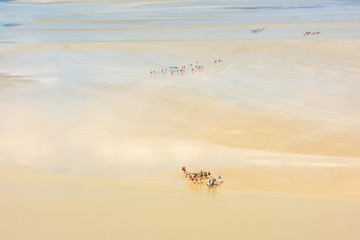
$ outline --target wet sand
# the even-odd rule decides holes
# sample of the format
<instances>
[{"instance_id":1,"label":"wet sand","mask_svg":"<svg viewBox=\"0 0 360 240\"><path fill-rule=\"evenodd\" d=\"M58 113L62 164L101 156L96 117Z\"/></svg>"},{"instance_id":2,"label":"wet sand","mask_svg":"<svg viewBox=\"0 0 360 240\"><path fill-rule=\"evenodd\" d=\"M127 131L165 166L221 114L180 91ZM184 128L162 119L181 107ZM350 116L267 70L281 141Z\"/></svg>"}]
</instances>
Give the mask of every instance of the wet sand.
<instances>
[{"instance_id":1,"label":"wet sand","mask_svg":"<svg viewBox=\"0 0 360 240\"><path fill-rule=\"evenodd\" d=\"M133 166L142 168L143 158L155 165L153 169L163 165L162 171L171 171L183 163L195 162L210 167L220 168L238 165L243 160L241 149L246 149L269 152L352 158L359 159L360 129L358 62L360 44L357 39L317 39L311 40L220 41L170 42L60 43L24 44L7 49L3 54L7 56L2 69L12 69L14 75L27 75L38 81L25 88L14 88L10 91L3 91L1 97L3 101L1 105L8 113L2 117L1 152L16 162L26 162L37 167L74 169L74 159L83 158L88 161L76 161L76 172L96 172L97 167L114 172ZM206 67L202 73L186 74L181 77L151 77L150 70L163 68L168 65L187 64L197 60ZM225 62L219 65L213 64L214 56L220 56ZM227 166L205 164L219 161ZM270 156L271 161L278 157ZM19 145L28 147L18 149Z\"/></svg>"},{"instance_id":2,"label":"wet sand","mask_svg":"<svg viewBox=\"0 0 360 240\"><path fill-rule=\"evenodd\" d=\"M260 4L231 2L153 2L83 1L60 3L52 1L25 1L0 2L7 12L13 15L0 28L0 238L5 239L182 239L186 238L227 239L360 239L360 232L357 226L360 221L360 86L359 82L360 64L359 18L353 17L358 5L321 2L317 5L310 4L269 6ZM220 173L225 182L221 188L211 191L204 186L188 184L179 171L184 164L188 169L209 170L216 176ZM204 66L204 71L176 76L150 76L150 70L185 65L197 61ZM255 35L248 30L264 26L267 30ZM303 37L305 31L320 31L320 35ZM223 64L214 64L212 59L223 59Z\"/></svg>"},{"instance_id":3,"label":"wet sand","mask_svg":"<svg viewBox=\"0 0 360 240\"><path fill-rule=\"evenodd\" d=\"M208 239L231 238L262 239L359 239L360 233L356 228L360 214L359 144L360 140L358 100L359 43L357 39L298 40L159 42L37 43L12 46L3 51L2 71L31 77L36 80L29 85L2 86L0 107L5 114L1 118L0 150L3 161L29 167L1 164L1 200L2 216L0 224L2 234L7 239L87 238L168 239L183 239L188 236L204 237ZM214 174L221 174L226 183L220 188L210 193L205 187L188 185L179 173L175 173L184 164L190 169L211 169ZM172 64L186 64L197 60L205 65L205 72L177 77L150 77L149 70ZM211 62L214 57L222 56L223 64L215 65ZM75 77L86 77L86 81Z\"/></svg>"}]
</instances>

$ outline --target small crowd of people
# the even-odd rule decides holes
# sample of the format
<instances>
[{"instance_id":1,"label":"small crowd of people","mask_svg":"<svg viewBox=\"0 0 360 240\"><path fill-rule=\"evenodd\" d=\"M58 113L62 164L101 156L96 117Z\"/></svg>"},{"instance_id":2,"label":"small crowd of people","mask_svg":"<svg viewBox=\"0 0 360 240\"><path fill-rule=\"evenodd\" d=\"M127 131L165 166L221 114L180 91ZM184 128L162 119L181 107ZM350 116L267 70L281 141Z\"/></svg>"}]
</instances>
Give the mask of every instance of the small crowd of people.
<instances>
[{"instance_id":1,"label":"small crowd of people","mask_svg":"<svg viewBox=\"0 0 360 240\"><path fill-rule=\"evenodd\" d=\"M250 32L255 33L259 33L266 30L264 29L266 28L262 27L260 28L259 26L258 28L252 29L251 28ZM306 36L314 35L318 35L321 33L318 31L314 32L306 31L308 32L304 32L303 35Z\"/></svg>"},{"instance_id":2,"label":"small crowd of people","mask_svg":"<svg viewBox=\"0 0 360 240\"><path fill-rule=\"evenodd\" d=\"M250 32L255 33L259 33L266 30L265 29L264 27L260 27L262 28L251 29Z\"/></svg>"},{"instance_id":3,"label":"small crowd of people","mask_svg":"<svg viewBox=\"0 0 360 240\"><path fill-rule=\"evenodd\" d=\"M202 170L199 172L191 173L186 170L186 166L185 168L183 165L182 170L186 177L186 179L192 183L198 184L202 184L203 182L207 180L207 186L210 188L215 188L219 186L223 183L223 181L220 175L219 176L217 180L215 177L212 177L210 171L202 171Z\"/></svg>"},{"instance_id":4,"label":"small crowd of people","mask_svg":"<svg viewBox=\"0 0 360 240\"><path fill-rule=\"evenodd\" d=\"M319 32L306 32L302 34L305 36L314 35L318 35L321 33Z\"/></svg>"},{"instance_id":5,"label":"small crowd of people","mask_svg":"<svg viewBox=\"0 0 360 240\"><path fill-rule=\"evenodd\" d=\"M189 71L192 73L196 72L200 72L204 71L204 65L200 65L198 61L197 60L195 64L190 63L192 64L177 66L171 66L164 68L159 71L158 70L154 70L150 71L150 75L153 76L165 76L168 74L172 75L170 76L180 75L184 75L185 73L185 72Z\"/></svg>"},{"instance_id":6,"label":"small crowd of people","mask_svg":"<svg viewBox=\"0 0 360 240\"><path fill-rule=\"evenodd\" d=\"M220 184L224 183L223 182L221 176L219 175L218 181L216 178L212 178L208 180L207 186L210 188L214 188L220 186Z\"/></svg>"}]
</instances>

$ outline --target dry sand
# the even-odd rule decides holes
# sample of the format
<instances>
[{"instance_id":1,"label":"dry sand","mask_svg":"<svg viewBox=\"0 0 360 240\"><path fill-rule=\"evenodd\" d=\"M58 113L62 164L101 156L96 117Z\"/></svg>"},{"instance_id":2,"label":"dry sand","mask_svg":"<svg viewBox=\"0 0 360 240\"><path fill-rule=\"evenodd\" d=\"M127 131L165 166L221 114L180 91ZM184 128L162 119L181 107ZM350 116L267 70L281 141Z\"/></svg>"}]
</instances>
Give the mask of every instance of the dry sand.
<instances>
[{"instance_id":1,"label":"dry sand","mask_svg":"<svg viewBox=\"0 0 360 240\"><path fill-rule=\"evenodd\" d=\"M2 239L120 239L180 239L202 237L208 239L298 239L358 239L360 235L357 224L360 220L360 200L329 197L306 197L302 196L259 192L255 193L231 190L225 187L212 191L191 186L161 183L147 180L121 180L53 173L22 168L1 164L0 169L1 173L0 204L1 213L0 226ZM236 179L240 181L259 180L250 178L243 172L239 175L230 174L234 170L224 171L227 177L226 182L230 184ZM179 173L176 178L182 178Z\"/></svg>"}]
</instances>

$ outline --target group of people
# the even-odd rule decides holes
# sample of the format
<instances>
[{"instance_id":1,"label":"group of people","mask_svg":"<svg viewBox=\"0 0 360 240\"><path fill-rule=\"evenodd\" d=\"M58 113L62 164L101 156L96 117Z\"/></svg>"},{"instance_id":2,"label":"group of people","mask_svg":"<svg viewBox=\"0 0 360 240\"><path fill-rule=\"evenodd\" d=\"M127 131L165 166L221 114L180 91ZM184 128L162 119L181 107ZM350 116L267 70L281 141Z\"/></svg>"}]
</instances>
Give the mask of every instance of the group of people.
<instances>
[{"instance_id":1,"label":"group of people","mask_svg":"<svg viewBox=\"0 0 360 240\"><path fill-rule=\"evenodd\" d=\"M306 32L302 35L306 36L313 35L318 35L321 33L319 32Z\"/></svg>"},{"instance_id":2,"label":"group of people","mask_svg":"<svg viewBox=\"0 0 360 240\"><path fill-rule=\"evenodd\" d=\"M215 178L210 178L208 181L207 186L210 188L214 188L220 186L220 184L224 183L223 182L221 177L220 174L218 180Z\"/></svg>"},{"instance_id":3,"label":"group of people","mask_svg":"<svg viewBox=\"0 0 360 240\"><path fill-rule=\"evenodd\" d=\"M197 60L195 64L190 63L192 64L177 66L170 66L166 68L161 69L161 71L154 70L150 71L150 75L154 77L155 76L165 76L169 73L171 76L180 75L184 75L186 71L191 71L191 73L204 71L204 65L200 65L198 61Z\"/></svg>"},{"instance_id":4,"label":"group of people","mask_svg":"<svg viewBox=\"0 0 360 240\"><path fill-rule=\"evenodd\" d=\"M252 29L249 31L253 33L258 33L263 31L266 29L263 27L260 28Z\"/></svg>"},{"instance_id":5,"label":"group of people","mask_svg":"<svg viewBox=\"0 0 360 240\"><path fill-rule=\"evenodd\" d=\"M259 33L265 30L265 29L266 28L263 27L259 28L251 29L250 32L255 33ZM305 36L315 35L319 35L320 33L319 31L313 32L308 32L308 31L302 34Z\"/></svg>"},{"instance_id":6,"label":"group of people","mask_svg":"<svg viewBox=\"0 0 360 240\"><path fill-rule=\"evenodd\" d=\"M219 174L219 178L217 179L214 177L212 177L210 171L202 171L202 170L199 172L191 173L186 170L186 166L185 168L183 165L182 170L186 177L186 179L192 183L198 184L202 184L203 182L207 180L207 186L210 188L215 188L219 186L224 182Z\"/></svg>"}]
</instances>

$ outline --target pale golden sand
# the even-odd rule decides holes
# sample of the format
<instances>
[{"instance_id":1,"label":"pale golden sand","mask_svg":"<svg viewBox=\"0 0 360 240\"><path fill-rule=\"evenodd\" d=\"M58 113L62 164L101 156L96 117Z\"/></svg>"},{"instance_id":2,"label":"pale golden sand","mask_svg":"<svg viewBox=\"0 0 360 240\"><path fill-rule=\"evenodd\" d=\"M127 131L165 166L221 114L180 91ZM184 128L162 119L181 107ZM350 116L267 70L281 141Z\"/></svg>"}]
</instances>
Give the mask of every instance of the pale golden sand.
<instances>
[{"instance_id":1,"label":"pale golden sand","mask_svg":"<svg viewBox=\"0 0 360 240\"><path fill-rule=\"evenodd\" d=\"M207 239L359 239L360 205L359 157L360 133L358 104L360 40L356 39L313 39L306 40L148 42L109 42L41 43L19 45L2 52L5 58L56 51L72 53L116 52L161 57L156 64L143 62L136 77L145 76L143 81L115 84L122 76L112 82L76 82L71 84L85 92L75 104L57 110L57 98L38 90L9 94L0 105L6 112L1 119L0 151L3 157L31 167L27 169L4 164L0 165L0 232L4 239L182 239L189 237L203 237ZM148 79L148 70L169 63L187 63L191 61L210 62L215 56L224 59L224 65L208 67L204 74L175 80ZM169 173L183 165L218 169L212 174L221 174L225 182L223 188L210 192L204 187L187 185L180 173L159 174L158 170ZM82 173L114 175L129 168L153 175L124 180L64 174L33 170L31 166ZM303 73L295 87L283 80L295 78ZM39 89L56 86L39 83ZM260 80L273 77L270 85ZM282 93L271 94L273 89L283 89ZM295 96L284 97L289 90ZM242 87L237 88L235 83L242 83Z\"/></svg>"},{"instance_id":2,"label":"pale golden sand","mask_svg":"<svg viewBox=\"0 0 360 240\"><path fill-rule=\"evenodd\" d=\"M305 197L293 195L265 193L254 193L230 190L225 185L231 185L235 179L249 183L252 179L243 172L235 175L231 170L222 171L228 178L224 187L211 192L195 187L138 180L121 180L51 173L16 167L2 164L0 168L1 173L0 204L1 213L0 226L2 239L120 239L184 239L190 237L212 239L300 239L359 239L360 232L356 225L360 220L360 201L355 200L327 197ZM181 173L175 177L181 179Z\"/></svg>"}]
</instances>

